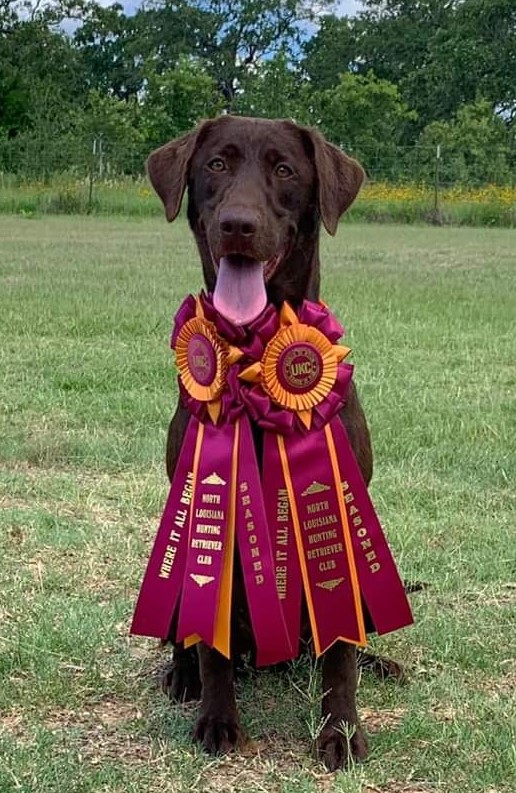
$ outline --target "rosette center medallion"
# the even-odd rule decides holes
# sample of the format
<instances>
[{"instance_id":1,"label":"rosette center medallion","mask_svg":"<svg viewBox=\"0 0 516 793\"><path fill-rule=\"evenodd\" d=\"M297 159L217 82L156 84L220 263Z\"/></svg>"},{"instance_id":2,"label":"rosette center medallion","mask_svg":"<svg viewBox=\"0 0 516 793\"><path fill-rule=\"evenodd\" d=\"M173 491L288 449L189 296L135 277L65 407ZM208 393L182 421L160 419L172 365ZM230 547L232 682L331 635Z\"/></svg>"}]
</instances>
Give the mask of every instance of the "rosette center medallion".
<instances>
[{"instance_id":1,"label":"rosette center medallion","mask_svg":"<svg viewBox=\"0 0 516 793\"><path fill-rule=\"evenodd\" d=\"M187 357L190 372L196 381L203 386L210 386L215 378L217 371L217 362L215 350L206 337L200 334L194 334L187 345Z\"/></svg>"},{"instance_id":2,"label":"rosette center medallion","mask_svg":"<svg viewBox=\"0 0 516 793\"><path fill-rule=\"evenodd\" d=\"M323 362L321 354L312 344L302 343L296 343L285 349L278 358L277 367L277 373L278 379L285 388L297 393L307 393L319 383L323 370Z\"/></svg>"},{"instance_id":3,"label":"rosette center medallion","mask_svg":"<svg viewBox=\"0 0 516 793\"><path fill-rule=\"evenodd\" d=\"M225 386L228 366L228 357L229 345L219 336L214 325L203 317L194 317L185 323L178 336L175 350L180 379L187 392L194 398L202 402L213 402L219 398Z\"/></svg>"},{"instance_id":4,"label":"rosette center medallion","mask_svg":"<svg viewBox=\"0 0 516 793\"><path fill-rule=\"evenodd\" d=\"M324 334L312 327L299 323L280 329L267 345L261 364L262 386L272 399L281 406L294 411L307 411L323 401L329 394L336 380L338 363L334 347Z\"/></svg>"}]
</instances>

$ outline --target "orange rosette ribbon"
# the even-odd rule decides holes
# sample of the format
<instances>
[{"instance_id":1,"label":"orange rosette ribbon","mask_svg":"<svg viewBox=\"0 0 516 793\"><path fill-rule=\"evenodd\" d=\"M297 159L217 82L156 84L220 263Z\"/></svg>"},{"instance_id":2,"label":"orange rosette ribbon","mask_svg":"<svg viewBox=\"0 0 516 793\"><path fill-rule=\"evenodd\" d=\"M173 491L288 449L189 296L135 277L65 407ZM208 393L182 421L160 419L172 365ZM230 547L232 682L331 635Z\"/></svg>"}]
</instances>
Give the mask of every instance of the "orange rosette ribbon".
<instances>
[{"instance_id":1,"label":"orange rosette ribbon","mask_svg":"<svg viewBox=\"0 0 516 793\"><path fill-rule=\"evenodd\" d=\"M319 329L299 321L298 317L288 303L284 303L280 311L280 328L266 346L262 359L247 368L240 374L240 378L253 384L260 383L262 388L277 405L291 412L295 412L304 425L309 430L312 424L312 409L328 398L336 383L338 366L350 353L350 348L333 344Z\"/></svg>"},{"instance_id":2,"label":"orange rosette ribbon","mask_svg":"<svg viewBox=\"0 0 516 793\"><path fill-rule=\"evenodd\" d=\"M196 316L186 321L179 331L175 344L176 363L181 382L190 397L199 402L206 403L206 407L213 424L217 424L221 412L222 404L221 397L227 382L228 368L242 357L242 351L231 345L220 336L214 323L206 319L201 302L196 299Z\"/></svg>"}]
</instances>

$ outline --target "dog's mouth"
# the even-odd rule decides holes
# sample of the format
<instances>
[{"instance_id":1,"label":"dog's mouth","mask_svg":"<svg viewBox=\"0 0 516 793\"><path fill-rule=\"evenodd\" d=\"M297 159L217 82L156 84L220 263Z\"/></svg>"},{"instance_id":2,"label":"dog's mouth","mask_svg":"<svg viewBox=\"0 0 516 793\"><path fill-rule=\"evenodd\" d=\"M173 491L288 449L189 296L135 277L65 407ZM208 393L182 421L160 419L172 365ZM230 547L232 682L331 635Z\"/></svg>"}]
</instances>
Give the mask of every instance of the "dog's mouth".
<instances>
[{"instance_id":1,"label":"dog's mouth","mask_svg":"<svg viewBox=\"0 0 516 793\"><path fill-rule=\"evenodd\" d=\"M282 259L282 255L278 254L266 261L261 261L242 254L234 254L224 255L215 265L216 275L216 283L213 298L215 307L218 312L233 324L239 326L248 324L258 317L267 304L266 284L275 273Z\"/></svg>"}]
</instances>

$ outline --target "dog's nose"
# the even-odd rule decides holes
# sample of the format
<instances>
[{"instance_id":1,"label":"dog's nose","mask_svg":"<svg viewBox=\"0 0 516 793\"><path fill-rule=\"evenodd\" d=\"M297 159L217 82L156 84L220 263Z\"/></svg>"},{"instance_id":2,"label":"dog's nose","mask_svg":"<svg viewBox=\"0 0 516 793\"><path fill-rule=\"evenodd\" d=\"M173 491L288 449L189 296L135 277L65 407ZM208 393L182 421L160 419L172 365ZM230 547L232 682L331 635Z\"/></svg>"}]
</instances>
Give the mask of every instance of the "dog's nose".
<instances>
[{"instance_id":1,"label":"dog's nose","mask_svg":"<svg viewBox=\"0 0 516 793\"><path fill-rule=\"evenodd\" d=\"M242 207L240 208L229 208L221 211L219 219L220 230L223 236L228 237L241 237L250 238L254 236L257 230L258 223L258 219L255 213L251 210Z\"/></svg>"}]
</instances>

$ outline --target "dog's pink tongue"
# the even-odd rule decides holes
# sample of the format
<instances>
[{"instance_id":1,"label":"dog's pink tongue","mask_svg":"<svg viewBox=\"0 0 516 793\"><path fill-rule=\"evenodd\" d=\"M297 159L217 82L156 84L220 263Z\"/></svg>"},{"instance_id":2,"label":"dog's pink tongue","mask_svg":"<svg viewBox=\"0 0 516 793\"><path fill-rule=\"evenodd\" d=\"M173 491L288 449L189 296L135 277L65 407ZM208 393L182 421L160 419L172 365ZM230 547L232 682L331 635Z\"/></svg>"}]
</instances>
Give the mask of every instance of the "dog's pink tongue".
<instances>
[{"instance_id":1,"label":"dog's pink tongue","mask_svg":"<svg viewBox=\"0 0 516 793\"><path fill-rule=\"evenodd\" d=\"M264 279L264 263L245 260L238 261L236 257L232 257L231 261L224 257L219 261L219 267L213 299L215 309L229 321L235 325L245 325L256 319L266 306L267 300Z\"/></svg>"}]
</instances>

